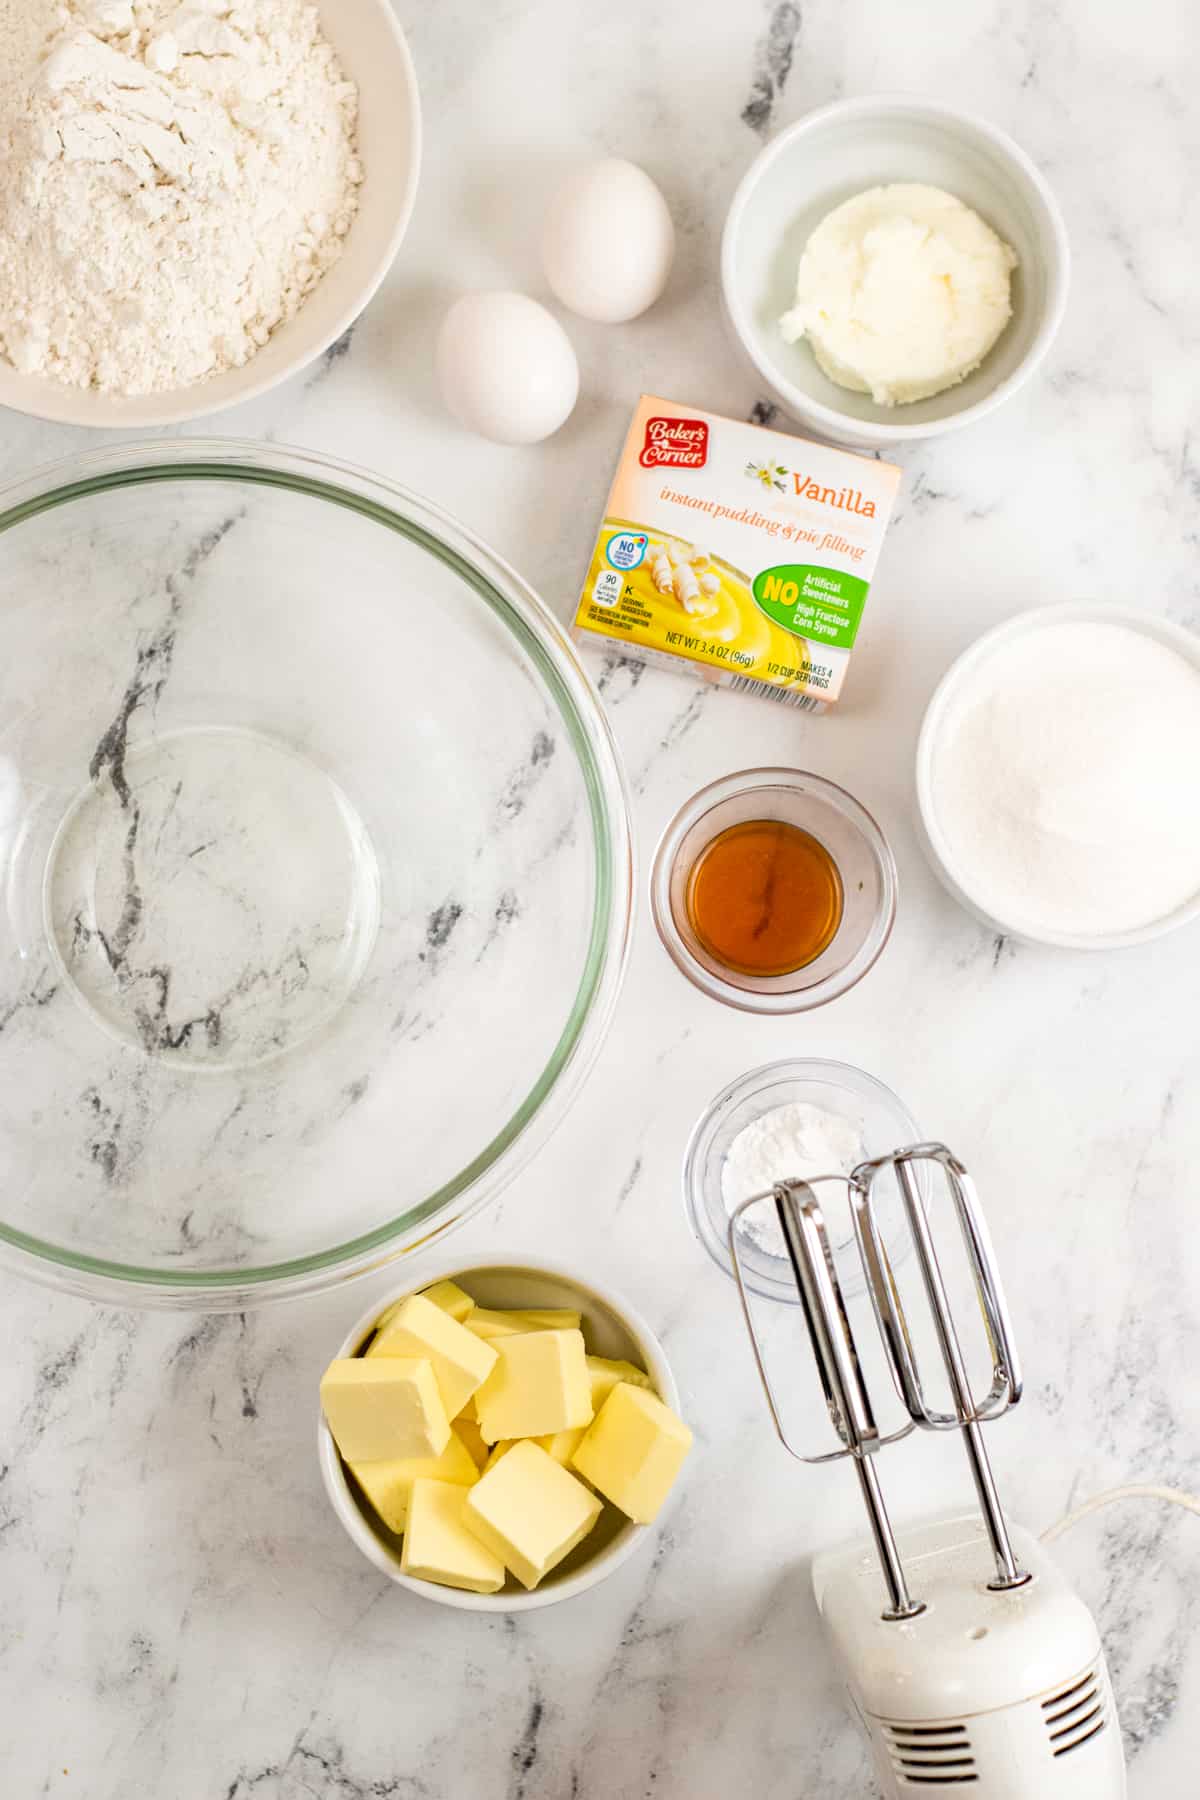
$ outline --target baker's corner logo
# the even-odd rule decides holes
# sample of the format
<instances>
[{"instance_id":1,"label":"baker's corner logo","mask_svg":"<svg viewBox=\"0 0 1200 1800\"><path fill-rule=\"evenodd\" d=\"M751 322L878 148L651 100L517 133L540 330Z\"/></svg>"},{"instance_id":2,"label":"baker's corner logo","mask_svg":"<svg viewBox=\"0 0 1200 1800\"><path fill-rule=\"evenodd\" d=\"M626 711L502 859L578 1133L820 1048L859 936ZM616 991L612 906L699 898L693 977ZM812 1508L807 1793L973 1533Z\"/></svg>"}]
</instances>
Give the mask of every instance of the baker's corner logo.
<instances>
[{"instance_id":1,"label":"baker's corner logo","mask_svg":"<svg viewBox=\"0 0 1200 1800\"><path fill-rule=\"evenodd\" d=\"M779 463L771 461L760 463L747 461L744 472L747 478L753 479L766 489L806 499L867 517L874 517L876 510L874 501L865 499L860 490L849 487L838 488L820 485L806 474L791 470Z\"/></svg>"},{"instance_id":2,"label":"baker's corner logo","mask_svg":"<svg viewBox=\"0 0 1200 1800\"><path fill-rule=\"evenodd\" d=\"M669 466L688 468L701 468L706 464L708 453L709 429L706 422L699 419L654 417L647 421L644 443L638 460L643 467Z\"/></svg>"}]
</instances>

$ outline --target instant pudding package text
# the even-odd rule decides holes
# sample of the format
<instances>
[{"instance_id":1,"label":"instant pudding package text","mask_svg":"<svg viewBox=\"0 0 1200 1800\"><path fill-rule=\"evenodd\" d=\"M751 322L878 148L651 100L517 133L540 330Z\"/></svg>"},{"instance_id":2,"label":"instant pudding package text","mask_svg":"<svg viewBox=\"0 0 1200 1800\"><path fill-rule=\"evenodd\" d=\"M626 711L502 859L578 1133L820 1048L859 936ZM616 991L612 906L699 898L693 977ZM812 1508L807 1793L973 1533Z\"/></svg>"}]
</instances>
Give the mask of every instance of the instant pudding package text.
<instances>
[{"instance_id":1,"label":"instant pudding package text","mask_svg":"<svg viewBox=\"0 0 1200 1800\"><path fill-rule=\"evenodd\" d=\"M576 615L576 630L618 640L649 661L683 660L700 667L713 680L819 711L838 699L899 481L896 467L643 395L624 445Z\"/></svg>"}]
</instances>

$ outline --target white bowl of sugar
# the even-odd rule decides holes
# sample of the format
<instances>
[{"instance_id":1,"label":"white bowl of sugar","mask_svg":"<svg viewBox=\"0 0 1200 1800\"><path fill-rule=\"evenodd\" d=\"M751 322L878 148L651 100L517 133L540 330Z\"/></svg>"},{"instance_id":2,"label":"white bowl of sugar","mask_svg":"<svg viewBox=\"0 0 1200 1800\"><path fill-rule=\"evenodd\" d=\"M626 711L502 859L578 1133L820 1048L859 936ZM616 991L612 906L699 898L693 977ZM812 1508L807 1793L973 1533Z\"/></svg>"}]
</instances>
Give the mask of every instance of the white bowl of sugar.
<instances>
[{"instance_id":1,"label":"white bowl of sugar","mask_svg":"<svg viewBox=\"0 0 1200 1800\"><path fill-rule=\"evenodd\" d=\"M975 641L948 670L927 708L917 750L916 781L919 818L927 856L944 886L972 915L1001 936L1063 948L1104 950L1137 945L1184 926L1200 915L1200 638L1163 617L1081 601L1024 612Z\"/></svg>"}]
</instances>

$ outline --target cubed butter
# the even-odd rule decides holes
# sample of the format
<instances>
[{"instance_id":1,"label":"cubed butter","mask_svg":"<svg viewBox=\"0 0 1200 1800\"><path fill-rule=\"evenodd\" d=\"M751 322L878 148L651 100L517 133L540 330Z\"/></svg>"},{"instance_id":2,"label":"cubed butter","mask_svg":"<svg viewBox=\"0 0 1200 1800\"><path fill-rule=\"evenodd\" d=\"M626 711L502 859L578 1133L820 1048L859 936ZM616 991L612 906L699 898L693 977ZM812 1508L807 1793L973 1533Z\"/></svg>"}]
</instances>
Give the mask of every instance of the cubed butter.
<instances>
[{"instance_id":1,"label":"cubed butter","mask_svg":"<svg viewBox=\"0 0 1200 1800\"><path fill-rule=\"evenodd\" d=\"M425 1296L417 1294L406 1299L383 1330L379 1332L368 1349L367 1357L376 1359L424 1357L429 1359L448 1419L456 1418L496 1364L496 1351Z\"/></svg>"},{"instance_id":2,"label":"cubed butter","mask_svg":"<svg viewBox=\"0 0 1200 1800\"><path fill-rule=\"evenodd\" d=\"M381 1332L396 1314L404 1303L403 1298L394 1302L382 1312L376 1321L374 1329L376 1335Z\"/></svg>"},{"instance_id":3,"label":"cubed butter","mask_svg":"<svg viewBox=\"0 0 1200 1800\"><path fill-rule=\"evenodd\" d=\"M464 1524L491 1550L527 1589L532 1589L586 1537L601 1514L601 1502L580 1481L533 1442L515 1443L499 1462L489 1468L474 1487L464 1491Z\"/></svg>"},{"instance_id":4,"label":"cubed butter","mask_svg":"<svg viewBox=\"0 0 1200 1800\"><path fill-rule=\"evenodd\" d=\"M439 1307L460 1323L464 1322L474 1309L474 1302L470 1295L451 1280L443 1280L422 1291L423 1297Z\"/></svg>"},{"instance_id":5,"label":"cubed butter","mask_svg":"<svg viewBox=\"0 0 1200 1800\"><path fill-rule=\"evenodd\" d=\"M422 1291L423 1296L461 1322L473 1311L474 1303L470 1296L452 1281L444 1280ZM377 1319L375 1327L376 1332L383 1331L404 1305L409 1296L405 1296L390 1305Z\"/></svg>"},{"instance_id":6,"label":"cubed butter","mask_svg":"<svg viewBox=\"0 0 1200 1800\"><path fill-rule=\"evenodd\" d=\"M330 1364L321 1380L320 1395L325 1419L343 1458L350 1463L440 1456L450 1437L449 1421L428 1359L395 1357L373 1361L368 1358L337 1359Z\"/></svg>"},{"instance_id":7,"label":"cubed butter","mask_svg":"<svg viewBox=\"0 0 1200 1800\"><path fill-rule=\"evenodd\" d=\"M587 1430L586 1425L528 1440L503 1439L496 1443L487 1457L485 1471L492 1467L520 1441L530 1441L535 1443L563 1467L568 1467L577 1448Z\"/></svg>"},{"instance_id":8,"label":"cubed butter","mask_svg":"<svg viewBox=\"0 0 1200 1800\"><path fill-rule=\"evenodd\" d=\"M504 1438L533 1438L589 1424L593 1414L584 1340L579 1330L537 1330L495 1340L495 1365L475 1397L482 1436L491 1445Z\"/></svg>"},{"instance_id":9,"label":"cubed butter","mask_svg":"<svg viewBox=\"0 0 1200 1800\"><path fill-rule=\"evenodd\" d=\"M482 1439L477 1420L469 1411L474 1402L468 1404L468 1410L452 1422L452 1431L464 1445L478 1469L482 1469L489 1458L489 1449Z\"/></svg>"},{"instance_id":10,"label":"cubed butter","mask_svg":"<svg viewBox=\"0 0 1200 1800\"><path fill-rule=\"evenodd\" d=\"M627 1361L606 1359L588 1354L586 1361L590 1380L594 1413L598 1412L614 1386L622 1380L654 1391L649 1374Z\"/></svg>"},{"instance_id":11,"label":"cubed butter","mask_svg":"<svg viewBox=\"0 0 1200 1800\"><path fill-rule=\"evenodd\" d=\"M505 1570L502 1560L465 1523L465 1501L472 1490L464 1486L421 1477L412 1485L400 1567L408 1575L443 1585L483 1593L497 1592L504 1584Z\"/></svg>"},{"instance_id":12,"label":"cubed butter","mask_svg":"<svg viewBox=\"0 0 1200 1800\"><path fill-rule=\"evenodd\" d=\"M475 1304L468 1295L452 1281L444 1281L422 1291L423 1296L462 1323ZM376 1332L382 1331L392 1320L411 1296L406 1295L392 1303L376 1320L375 1328Z\"/></svg>"},{"instance_id":13,"label":"cubed butter","mask_svg":"<svg viewBox=\"0 0 1200 1800\"><path fill-rule=\"evenodd\" d=\"M638 1523L649 1524L656 1517L692 1444L692 1431L649 1390L622 1381L613 1388L573 1456L572 1466L612 1503Z\"/></svg>"},{"instance_id":14,"label":"cubed butter","mask_svg":"<svg viewBox=\"0 0 1200 1800\"><path fill-rule=\"evenodd\" d=\"M350 1463L350 1470L375 1511L390 1530L396 1533L404 1532L412 1487L417 1479L428 1479L451 1483L464 1487L474 1484L479 1478L479 1468L460 1437L453 1428L445 1448L439 1457Z\"/></svg>"},{"instance_id":15,"label":"cubed butter","mask_svg":"<svg viewBox=\"0 0 1200 1800\"><path fill-rule=\"evenodd\" d=\"M568 1467L588 1427L579 1426L551 1434L541 1436L534 1440L552 1459L564 1467Z\"/></svg>"},{"instance_id":16,"label":"cubed butter","mask_svg":"<svg viewBox=\"0 0 1200 1800\"><path fill-rule=\"evenodd\" d=\"M512 1439L502 1439L491 1448L482 1473L486 1473L492 1468L522 1440Z\"/></svg>"},{"instance_id":17,"label":"cubed butter","mask_svg":"<svg viewBox=\"0 0 1200 1800\"><path fill-rule=\"evenodd\" d=\"M567 1309L531 1309L495 1310L476 1308L467 1322L468 1328L486 1341L536 1330L557 1329L578 1329L581 1321L581 1313Z\"/></svg>"}]
</instances>

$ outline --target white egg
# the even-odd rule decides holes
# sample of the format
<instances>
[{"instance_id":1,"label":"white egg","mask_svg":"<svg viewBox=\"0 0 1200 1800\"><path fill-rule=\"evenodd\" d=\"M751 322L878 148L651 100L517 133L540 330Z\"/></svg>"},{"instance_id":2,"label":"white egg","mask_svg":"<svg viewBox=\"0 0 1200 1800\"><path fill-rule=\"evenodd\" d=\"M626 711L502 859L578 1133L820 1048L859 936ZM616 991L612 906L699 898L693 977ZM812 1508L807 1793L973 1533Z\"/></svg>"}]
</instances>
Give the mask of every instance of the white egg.
<instances>
[{"instance_id":1,"label":"white egg","mask_svg":"<svg viewBox=\"0 0 1200 1800\"><path fill-rule=\"evenodd\" d=\"M665 287L674 257L675 235L671 217L661 191L639 166L621 159L602 159L587 164L559 189L549 209L542 238L543 265L551 289L564 305L584 318L615 324L636 318L655 302Z\"/></svg>"},{"instance_id":2,"label":"white egg","mask_svg":"<svg viewBox=\"0 0 1200 1800\"><path fill-rule=\"evenodd\" d=\"M528 297L514 292L485 292L466 295L453 304L443 321L436 348L436 373L446 406L464 426L484 437L505 444L532 444L549 436L561 426L572 411L578 394L579 374L574 350L562 326L544 307Z\"/></svg>"}]
</instances>

